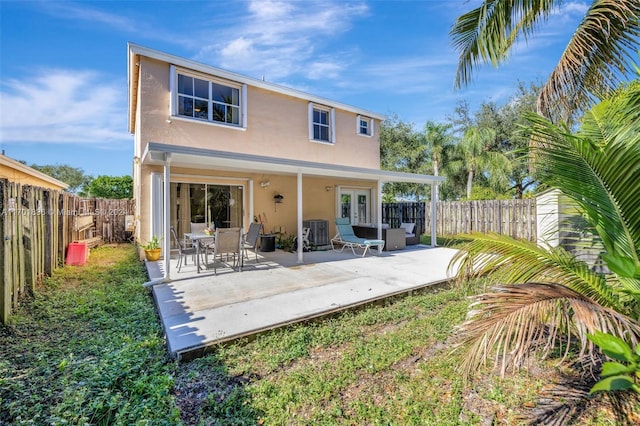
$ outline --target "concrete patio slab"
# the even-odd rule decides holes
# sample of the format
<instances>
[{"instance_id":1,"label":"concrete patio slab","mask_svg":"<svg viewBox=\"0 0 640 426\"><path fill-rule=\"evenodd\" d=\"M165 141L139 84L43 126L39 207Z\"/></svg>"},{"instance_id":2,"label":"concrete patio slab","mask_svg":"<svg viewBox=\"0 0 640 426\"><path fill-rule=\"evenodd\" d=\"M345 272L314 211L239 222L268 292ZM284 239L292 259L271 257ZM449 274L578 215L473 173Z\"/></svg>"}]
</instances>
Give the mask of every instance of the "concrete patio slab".
<instances>
[{"instance_id":1,"label":"concrete patio slab","mask_svg":"<svg viewBox=\"0 0 640 426\"><path fill-rule=\"evenodd\" d=\"M173 356L181 357L200 352L209 346L251 335L285 325L314 318L440 283L451 279L446 269L456 251L448 248L434 248L418 245L400 251L386 252L379 256L356 257L350 252L323 251L304 253L304 264L297 264L297 255L279 250L260 254L259 263L250 255L241 273L228 267L218 268L216 275L211 269L198 274L192 264L182 267L181 272L171 271L171 282L153 285L152 290L165 331L169 350ZM162 263L148 262L147 267L151 281L163 276Z\"/></svg>"}]
</instances>

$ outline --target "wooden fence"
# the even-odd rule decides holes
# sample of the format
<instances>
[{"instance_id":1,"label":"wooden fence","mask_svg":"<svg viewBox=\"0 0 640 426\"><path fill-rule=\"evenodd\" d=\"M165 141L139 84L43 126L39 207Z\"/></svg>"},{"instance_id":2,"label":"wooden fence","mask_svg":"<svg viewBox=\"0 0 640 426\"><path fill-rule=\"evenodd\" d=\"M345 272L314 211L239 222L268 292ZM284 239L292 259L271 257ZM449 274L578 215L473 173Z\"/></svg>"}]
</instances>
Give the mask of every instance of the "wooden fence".
<instances>
[{"instance_id":1,"label":"wooden fence","mask_svg":"<svg viewBox=\"0 0 640 426\"><path fill-rule=\"evenodd\" d=\"M536 241L537 237L536 220L536 199L523 199L521 200L486 200L441 202L437 203L437 215L436 232L438 236L454 236L460 234L467 234L473 232L488 233L492 232L530 241ZM431 222L430 212L428 209L426 221L428 230Z\"/></svg>"},{"instance_id":2,"label":"wooden fence","mask_svg":"<svg viewBox=\"0 0 640 426\"><path fill-rule=\"evenodd\" d=\"M0 291L0 322L6 323L11 313L18 305L20 299L26 292L34 292L36 286L45 276L49 276L55 269L64 265L66 251L69 243L76 241L85 241L90 247L102 242L126 242L129 236L125 229L127 218L134 214L135 205L133 200L124 200L82 199L72 194L50 189L18 184L4 179L0 179L0 276L4 277Z\"/></svg>"}]
</instances>

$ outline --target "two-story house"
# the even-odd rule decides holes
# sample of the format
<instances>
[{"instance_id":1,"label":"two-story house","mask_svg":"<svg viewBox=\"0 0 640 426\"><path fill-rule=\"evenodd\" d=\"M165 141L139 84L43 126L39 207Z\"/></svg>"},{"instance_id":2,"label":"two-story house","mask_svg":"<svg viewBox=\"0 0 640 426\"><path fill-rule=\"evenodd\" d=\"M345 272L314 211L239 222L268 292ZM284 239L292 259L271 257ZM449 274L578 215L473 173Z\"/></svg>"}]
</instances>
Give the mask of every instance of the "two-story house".
<instances>
[{"instance_id":1,"label":"two-story house","mask_svg":"<svg viewBox=\"0 0 640 426\"><path fill-rule=\"evenodd\" d=\"M220 227L247 227L254 219L262 222L265 230L301 235L304 220L326 219L333 234L335 217L349 217L352 223L380 224L382 184L386 182L413 182L430 184L433 188L444 178L380 170L380 151L379 128L383 115L261 80L248 77L133 44L128 45L129 128L134 137L134 195L137 202L137 239L146 242L152 235L167 236L172 225L180 235L189 231L190 222L202 222ZM170 251L170 238L164 238L164 254ZM170 268L165 254L165 275ZM303 251L299 246L298 259L302 261Z\"/></svg>"}]
</instances>

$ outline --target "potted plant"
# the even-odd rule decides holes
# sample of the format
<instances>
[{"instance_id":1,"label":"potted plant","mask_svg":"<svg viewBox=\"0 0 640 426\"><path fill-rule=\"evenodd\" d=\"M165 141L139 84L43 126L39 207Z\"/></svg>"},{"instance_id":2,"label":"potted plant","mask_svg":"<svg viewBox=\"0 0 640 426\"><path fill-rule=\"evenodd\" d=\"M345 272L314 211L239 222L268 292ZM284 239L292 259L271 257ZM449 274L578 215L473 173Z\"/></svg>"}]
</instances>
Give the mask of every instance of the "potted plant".
<instances>
[{"instance_id":1,"label":"potted plant","mask_svg":"<svg viewBox=\"0 0 640 426\"><path fill-rule=\"evenodd\" d=\"M142 244L141 247L145 252L145 256L148 261L157 261L160 257L161 251L160 240L157 236L153 236L146 244Z\"/></svg>"}]
</instances>

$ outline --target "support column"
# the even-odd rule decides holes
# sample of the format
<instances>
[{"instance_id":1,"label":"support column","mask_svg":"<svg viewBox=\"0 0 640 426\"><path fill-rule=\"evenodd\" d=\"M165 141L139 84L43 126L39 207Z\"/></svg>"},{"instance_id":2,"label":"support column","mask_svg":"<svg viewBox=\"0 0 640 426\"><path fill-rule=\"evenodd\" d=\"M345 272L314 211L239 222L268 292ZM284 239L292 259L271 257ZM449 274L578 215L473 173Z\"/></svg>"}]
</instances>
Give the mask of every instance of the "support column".
<instances>
[{"instance_id":1,"label":"support column","mask_svg":"<svg viewBox=\"0 0 640 426\"><path fill-rule=\"evenodd\" d=\"M382 194L383 182L378 179L377 186L376 206L377 214L376 212L377 218L377 239L382 239Z\"/></svg>"},{"instance_id":2,"label":"support column","mask_svg":"<svg viewBox=\"0 0 640 426\"><path fill-rule=\"evenodd\" d=\"M166 281L170 280L170 244L171 240L170 227L170 169L171 153L164 153L164 180L163 221L164 236L163 245L164 278Z\"/></svg>"},{"instance_id":3,"label":"support column","mask_svg":"<svg viewBox=\"0 0 640 426\"><path fill-rule=\"evenodd\" d=\"M297 235L298 239L297 250L297 263L303 263L303 244L302 240L303 230L303 210L302 187L302 173L298 171L297 178Z\"/></svg>"},{"instance_id":4,"label":"support column","mask_svg":"<svg viewBox=\"0 0 640 426\"><path fill-rule=\"evenodd\" d=\"M249 179L248 182L248 209L249 223L253 223L254 213L254 183L253 179Z\"/></svg>"},{"instance_id":5,"label":"support column","mask_svg":"<svg viewBox=\"0 0 640 426\"><path fill-rule=\"evenodd\" d=\"M430 216L431 218L430 222L431 242L431 247L437 247L437 234L436 236L437 228L437 211L438 187L438 183L431 183L431 212Z\"/></svg>"}]
</instances>

